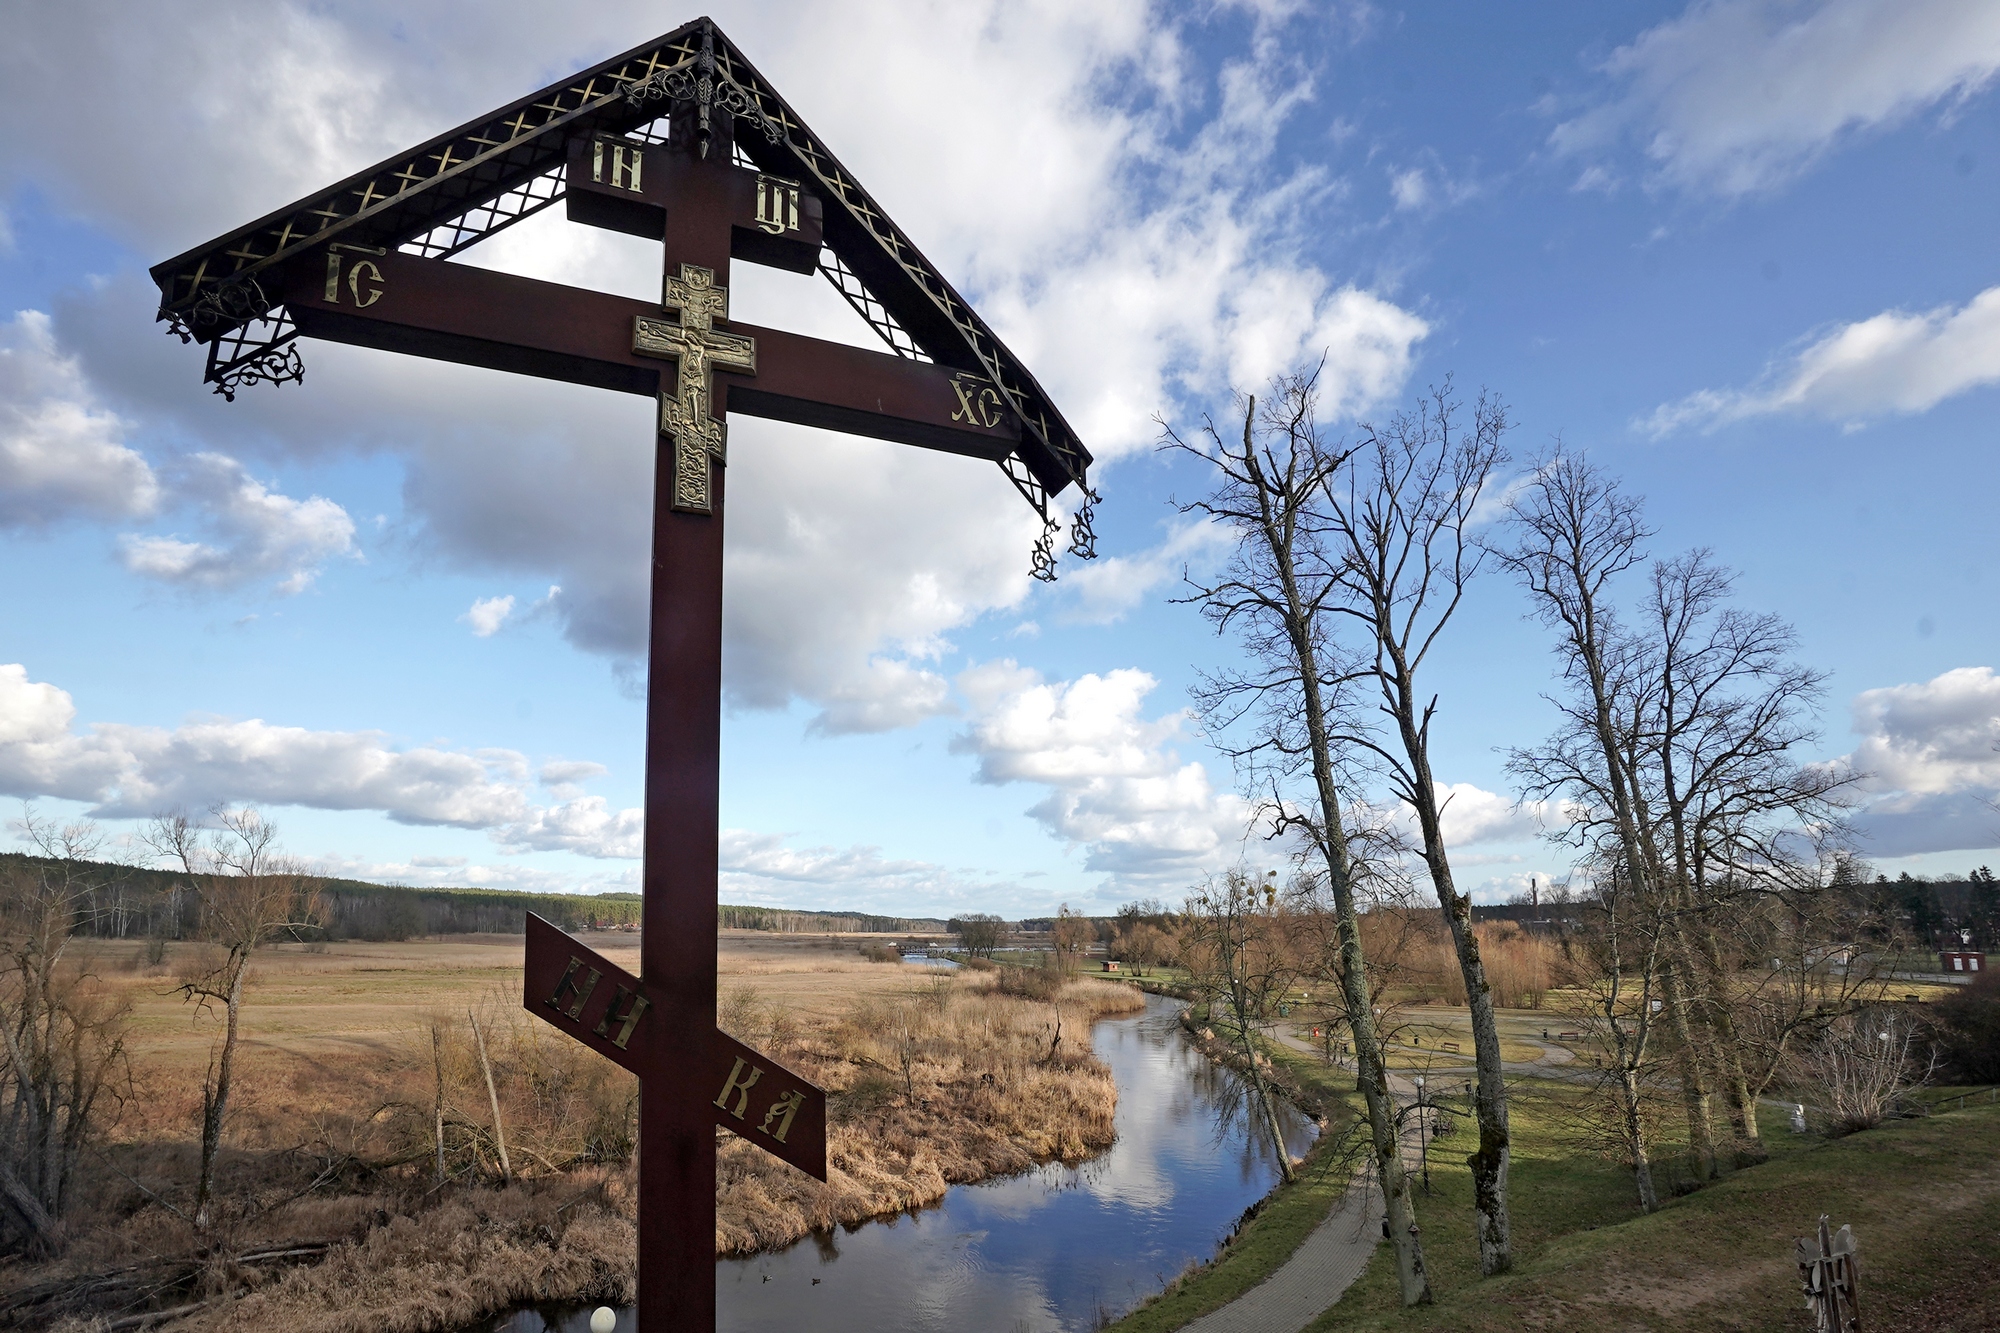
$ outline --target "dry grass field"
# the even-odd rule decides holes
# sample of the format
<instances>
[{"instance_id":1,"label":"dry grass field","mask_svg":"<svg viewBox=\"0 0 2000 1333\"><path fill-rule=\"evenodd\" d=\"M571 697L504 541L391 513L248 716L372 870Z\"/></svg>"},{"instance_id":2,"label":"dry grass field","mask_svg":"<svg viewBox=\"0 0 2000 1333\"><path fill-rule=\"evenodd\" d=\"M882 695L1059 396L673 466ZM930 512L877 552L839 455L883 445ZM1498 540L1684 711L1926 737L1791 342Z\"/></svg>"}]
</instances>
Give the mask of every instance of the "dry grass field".
<instances>
[{"instance_id":1,"label":"dry grass field","mask_svg":"<svg viewBox=\"0 0 2000 1333\"><path fill-rule=\"evenodd\" d=\"M456 936L421 941L270 947L257 953L243 1010L243 1044L222 1161L223 1222L199 1238L183 1220L206 1069L220 1020L183 1002L173 988L195 945L170 945L163 961L147 964L141 943L100 947L92 964L105 987L128 1001L131 1078L59 1258L0 1268L0 1327L94 1328L163 1307L178 1313L143 1326L168 1330L285 1329L385 1333L458 1327L523 1299L619 1299L632 1284L631 1194L636 1080L521 1011L521 936ZM829 1183L816 1182L724 1134L719 1148L717 1253L781 1246L815 1229L925 1205L954 1184L1095 1152L1111 1142L1115 1086L1089 1052L1089 1020L1142 1003L1131 988L1016 969L952 972L863 958L890 938L728 932L718 941L719 1023L829 1090ZM467 1015L478 1014L492 1064L515 1182L503 1187L490 1105ZM580 938L622 966L638 971L637 935L605 931ZM108 1272L125 1274L89 1300L76 1293ZM439 1104L443 1104L445 1180L437 1180ZM273 1249L304 1251L275 1261L255 1257Z\"/></svg>"}]
</instances>

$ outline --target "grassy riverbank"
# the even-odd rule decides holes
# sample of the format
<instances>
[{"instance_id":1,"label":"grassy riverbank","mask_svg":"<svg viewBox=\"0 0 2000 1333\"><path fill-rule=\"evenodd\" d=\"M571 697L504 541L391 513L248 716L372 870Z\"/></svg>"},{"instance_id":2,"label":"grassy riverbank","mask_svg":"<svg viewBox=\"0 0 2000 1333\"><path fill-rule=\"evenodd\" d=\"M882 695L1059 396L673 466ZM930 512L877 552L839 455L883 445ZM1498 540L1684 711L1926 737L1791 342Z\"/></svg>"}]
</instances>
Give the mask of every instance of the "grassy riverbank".
<instances>
[{"instance_id":1,"label":"grassy riverbank","mask_svg":"<svg viewBox=\"0 0 2000 1333\"><path fill-rule=\"evenodd\" d=\"M212 1024L174 998L175 957L148 964L138 942L101 949L94 964L109 998L130 1003L131 1078L101 1154L92 1155L62 1252L0 1267L0 1327L94 1333L105 1320L172 1311L146 1327L175 1333L282 1328L320 1333L415 1333L463 1326L523 1300L629 1300L632 1288L635 1079L520 1012L520 936L260 950L251 975L237 1093L226 1128L219 1224L198 1237L184 1219ZM1019 970L946 973L861 958L854 937L766 936L722 939L720 1023L830 1091L829 1182L821 1185L724 1135L719 1138L717 1254L780 1246L818 1228L933 1203L951 1184L1087 1156L1112 1142L1116 1085L1090 1052L1091 1019L1144 1007L1131 988ZM504 1187L485 1074L490 1065L515 1180ZM589 935L591 946L636 971L634 936ZM437 1180L439 1110L446 1179ZM479 1015L484 1062L468 1014Z\"/></svg>"},{"instance_id":2,"label":"grassy riverbank","mask_svg":"<svg viewBox=\"0 0 2000 1333\"><path fill-rule=\"evenodd\" d=\"M1400 1307L1391 1253L1379 1247L1361 1278L1309 1331L1415 1329L1483 1333L1487 1330L1594 1333L1599 1329L1730 1330L1802 1327L1790 1238L1811 1233L1820 1213L1853 1225L1861 1242L1864 1308L1870 1330L1959 1332L2000 1329L2000 1286L1990 1280L1991 1255L2000 1250L2000 1108L1977 1100L1963 1109L1832 1140L1790 1134L1783 1112L1768 1108L1762 1125L1772 1158L1696 1190L1677 1156L1685 1148L1668 1133L1658 1145L1657 1176L1670 1201L1651 1217L1639 1212L1630 1171L1579 1141L1575 1084L1525 1078L1515 1084L1510 1106L1514 1145L1511 1198L1517 1265L1513 1274L1490 1280L1479 1277L1465 1131L1432 1142L1429 1192L1416 1198L1436 1305L1409 1311ZM1213 1262L1182 1276L1167 1292L1111 1326L1118 1333L1168 1333L1250 1289L1282 1265L1333 1204L1349 1170L1326 1142L1296 1184L1279 1189ZM1355 1101L1352 1078L1299 1053L1267 1047L1278 1073L1331 1100Z\"/></svg>"}]
</instances>

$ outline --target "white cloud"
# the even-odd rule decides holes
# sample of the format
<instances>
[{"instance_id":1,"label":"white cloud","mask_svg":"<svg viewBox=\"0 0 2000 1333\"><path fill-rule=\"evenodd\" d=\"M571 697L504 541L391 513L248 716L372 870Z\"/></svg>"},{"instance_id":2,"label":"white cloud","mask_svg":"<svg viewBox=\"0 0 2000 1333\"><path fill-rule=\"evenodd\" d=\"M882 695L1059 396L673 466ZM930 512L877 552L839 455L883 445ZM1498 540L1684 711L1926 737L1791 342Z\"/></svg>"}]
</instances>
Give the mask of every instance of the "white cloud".
<instances>
[{"instance_id":1,"label":"white cloud","mask_svg":"<svg viewBox=\"0 0 2000 1333\"><path fill-rule=\"evenodd\" d=\"M503 846L516 851L566 851L598 859L638 859L644 855L644 811L640 807L613 810L601 796L580 796L550 807L533 807L497 830L494 836Z\"/></svg>"},{"instance_id":2,"label":"white cloud","mask_svg":"<svg viewBox=\"0 0 2000 1333\"><path fill-rule=\"evenodd\" d=\"M1085 850L1085 869L1107 873L1115 884L1165 890L1183 887L1202 874L1240 859L1249 829L1250 807L1239 795L1215 790L1202 763L1181 760L1173 748L1189 721L1185 710L1147 719L1141 708L1158 681L1143 671L1128 668L1054 684L1008 659L969 668L956 682L972 706L973 724L952 744L955 752L977 756L977 780L991 784L1026 782L1047 788L1046 795L1027 811L1055 837Z\"/></svg>"},{"instance_id":3,"label":"white cloud","mask_svg":"<svg viewBox=\"0 0 2000 1333\"><path fill-rule=\"evenodd\" d=\"M1868 801L1854 819L1866 851L1880 857L2000 846L2000 814L1992 804L2000 792L2000 679L1988 666L1951 669L1931 680L1863 691L1852 702L1853 729L1862 738L1853 752L1838 762L1861 774Z\"/></svg>"},{"instance_id":4,"label":"white cloud","mask_svg":"<svg viewBox=\"0 0 2000 1333\"><path fill-rule=\"evenodd\" d=\"M1963 307L1941 307L1924 313L1889 311L1839 327L1819 337L1789 361L1769 368L1757 385L1744 390L1703 391L1655 410L1639 427L1658 437L1689 424L1711 429L1754 416L1788 413L1854 421L1890 413L1919 413L1956 394L2000 381L2000 285L1981 292Z\"/></svg>"},{"instance_id":5,"label":"white cloud","mask_svg":"<svg viewBox=\"0 0 2000 1333\"><path fill-rule=\"evenodd\" d=\"M1766 189L1790 179L1823 155L1859 134L1896 125L1942 102L1959 105L1984 89L2000 69L2000 9L1985 0L1831 0L1807 5L1778 0L1697 0L1680 17L1649 29L1610 57L1604 69L1623 89L1614 99L1556 127L1550 142L1562 153L1601 151L1629 129L1638 135L1660 181L1677 188L1733 196Z\"/></svg>"},{"instance_id":6,"label":"white cloud","mask_svg":"<svg viewBox=\"0 0 2000 1333\"><path fill-rule=\"evenodd\" d=\"M219 454L204 452L187 457L171 470L172 492L178 504L196 511L211 542L191 541L181 537L128 534L120 540L121 560L132 573L184 588L210 590L234 587L253 580L276 577L275 592L289 596L306 590L328 559L355 554L353 520L339 504L318 495L301 501L275 492L249 474L240 462Z\"/></svg>"},{"instance_id":7,"label":"white cloud","mask_svg":"<svg viewBox=\"0 0 2000 1333\"><path fill-rule=\"evenodd\" d=\"M470 625L473 634L477 637L490 637L498 632L512 613L515 602L513 595L476 599L469 609L460 619Z\"/></svg>"},{"instance_id":8,"label":"white cloud","mask_svg":"<svg viewBox=\"0 0 2000 1333\"><path fill-rule=\"evenodd\" d=\"M544 763L537 772L538 781L546 786L566 786L582 782L609 772L604 765L591 761L558 760Z\"/></svg>"},{"instance_id":9,"label":"white cloud","mask_svg":"<svg viewBox=\"0 0 2000 1333\"><path fill-rule=\"evenodd\" d=\"M528 892L597 893L638 889L636 868L587 874L521 863L484 864L459 856L413 856L404 861L382 861L336 854L319 857L313 863L322 874L371 882L428 887L476 887Z\"/></svg>"},{"instance_id":10,"label":"white cloud","mask_svg":"<svg viewBox=\"0 0 2000 1333\"><path fill-rule=\"evenodd\" d=\"M817 733L831 735L880 732L911 726L927 718L956 711L949 699L949 687L943 676L905 661L874 657L863 674L834 685L822 695L823 710L811 726Z\"/></svg>"},{"instance_id":11,"label":"white cloud","mask_svg":"<svg viewBox=\"0 0 2000 1333\"><path fill-rule=\"evenodd\" d=\"M48 314L28 309L0 328L0 528L39 526L73 517L118 518L147 514L157 503L160 488L146 460L123 442L131 425L99 402L76 357L59 349Z\"/></svg>"},{"instance_id":12,"label":"white cloud","mask_svg":"<svg viewBox=\"0 0 2000 1333\"><path fill-rule=\"evenodd\" d=\"M1082 6L983 0L963 5L888 4L839 13L800 2L723 8L721 22L1037 372L1100 458L1113 461L1151 444L1153 415L1329 350L1329 411L1350 411L1399 391L1428 325L1393 301L1313 262L1341 182L1279 164L1278 134L1316 95L1310 75L1284 49L1284 19L1267 15L1236 48L1189 47L1193 17L1131 1ZM0 60L0 101L16 130L0 148L0 171L155 254L217 232L658 28L657 9L609 3L573 15L507 2L486 7L472 32L447 7L399 6L393 14L241 1L201 7L46 6L17 28ZM565 590L552 609L577 647L630 661L644 650L650 415L644 401L340 347L308 346L311 373L301 389L251 391L227 408L197 390L193 354L146 328L148 289L128 277L70 304L97 381L124 412L242 456L314 458L378 449L403 463L406 506L436 564L479 574L555 577ZM990 466L747 420L732 426L725 681L734 707L820 706L824 731L900 725L928 715L944 696L928 665L947 634L1027 600L1032 517ZM634 294L657 288L658 247L566 224L554 209L467 253L467 260ZM820 283L737 269L745 316L826 336L867 335ZM63 85L52 72L88 58L106 87L139 87L158 64L195 92L160 117L132 117L117 98L57 118ZM219 542L184 534L133 550L142 565L189 578ZM102 136L117 156L88 163L46 146ZM228 61L216 55L215 32L232 35ZM855 81L862 66L896 76Z\"/></svg>"},{"instance_id":13,"label":"white cloud","mask_svg":"<svg viewBox=\"0 0 2000 1333\"><path fill-rule=\"evenodd\" d=\"M1157 546L1130 555L1105 557L1074 570L1060 584L1071 600L1062 618L1073 623L1108 624L1117 621L1144 601L1156 588L1177 578L1185 567L1200 567L1226 552L1232 540L1227 529L1210 521L1195 521L1178 524Z\"/></svg>"},{"instance_id":14,"label":"white cloud","mask_svg":"<svg viewBox=\"0 0 2000 1333\"><path fill-rule=\"evenodd\" d=\"M960 910L994 910L1013 903L1018 911L1024 895L1018 885L920 860L885 858L876 847L794 847L787 835L726 828L720 835L720 891L725 901L806 908L845 908L905 915L914 910L944 916Z\"/></svg>"},{"instance_id":15,"label":"white cloud","mask_svg":"<svg viewBox=\"0 0 2000 1333\"><path fill-rule=\"evenodd\" d=\"M1509 797L1485 790L1471 783L1436 783L1436 793L1441 804L1444 839L1448 848L1518 841L1535 837L1541 830L1534 804L1519 806Z\"/></svg>"},{"instance_id":16,"label":"white cloud","mask_svg":"<svg viewBox=\"0 0 2000 1333\"><path fill-rule=\"evenodd\" d=\"M295 805L331 810L377 810L402 823L483 828L530 816L521 792L526 760L512 751L453 752L430 747L395 749L379 731L314 731L257 720L192 720L172 729L101 722L79 733L72 696L52 684L29 681L24 665L0 665L0 793L25 799L46 796L96 803L95 813L109 817L141 817L178 806L198 811L216 802Z\"/></svg>"}]
</instances>

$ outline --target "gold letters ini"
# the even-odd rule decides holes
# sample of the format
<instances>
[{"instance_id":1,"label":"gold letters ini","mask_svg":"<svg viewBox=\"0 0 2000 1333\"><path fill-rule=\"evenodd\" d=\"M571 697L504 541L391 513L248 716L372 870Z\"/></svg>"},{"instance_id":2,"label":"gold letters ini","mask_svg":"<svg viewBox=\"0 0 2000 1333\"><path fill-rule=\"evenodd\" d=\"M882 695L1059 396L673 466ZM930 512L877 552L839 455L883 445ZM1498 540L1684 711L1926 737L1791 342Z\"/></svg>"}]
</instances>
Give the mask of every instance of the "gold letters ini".
<instances>
[{"instance_id":1,"label":"gold letters ini","mask_svg":"<svg viewBox=\"0 0 2000 1333\"><path fill-rule=\"evenodd\" d=\"M715 319L728 319L728 289L716 284L713 269L683 263L678 277L666 278L662 310L679 316L678 322L645 316L636 317L633 348L636 354L678 361L677 393L661 395L661 433L673 438L672 507L677 511L706 514L712 512L711 466L726 463L726 427L712 416L711 369L719 367L756 374L756 342L751 338L714 329Z\"/></svg>"}]
</instances>

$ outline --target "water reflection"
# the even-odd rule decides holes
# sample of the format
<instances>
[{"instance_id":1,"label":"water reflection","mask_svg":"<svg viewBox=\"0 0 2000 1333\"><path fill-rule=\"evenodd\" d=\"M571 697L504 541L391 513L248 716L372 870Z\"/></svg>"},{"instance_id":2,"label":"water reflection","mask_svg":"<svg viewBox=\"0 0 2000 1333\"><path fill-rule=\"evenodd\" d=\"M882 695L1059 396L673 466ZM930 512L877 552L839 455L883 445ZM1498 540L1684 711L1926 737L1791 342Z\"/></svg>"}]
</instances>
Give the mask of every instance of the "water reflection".
<instances>
[{"instance_id":1,"label":"water reflection","mask_svg":"<svg viewBox=\"0 0 2000 1333\"><path fill-rule=\"evenodd\" d=\"M1191 1260L1208 1257L1244 1209L1276 1181L1276 1163L1261 1136L1250 1133L1246 1088L1235 1075L1203 1061L1179 1035L1176 1004L1155 998L1143 1015L1096 1024L1092 1046L1119 1083L1116 1145L1080 1167L1052 1165L1015 1177L952 1189L934 1209L812 1237L781 1252L718 1263L718 1328L733 1333L764 1333L810 1327L817 1333L1042 1333L1089 1329L1159 1289ZM497 1325L495 1333L583 1333L587 1311L522 1311ZM1280 1119L1293 1153L1303 1153L1314 1133L1310 1122L1286 1106ZM628 1310L618 1324L622 1333L633 1327Z\"/></svg>"}]
</instances>

